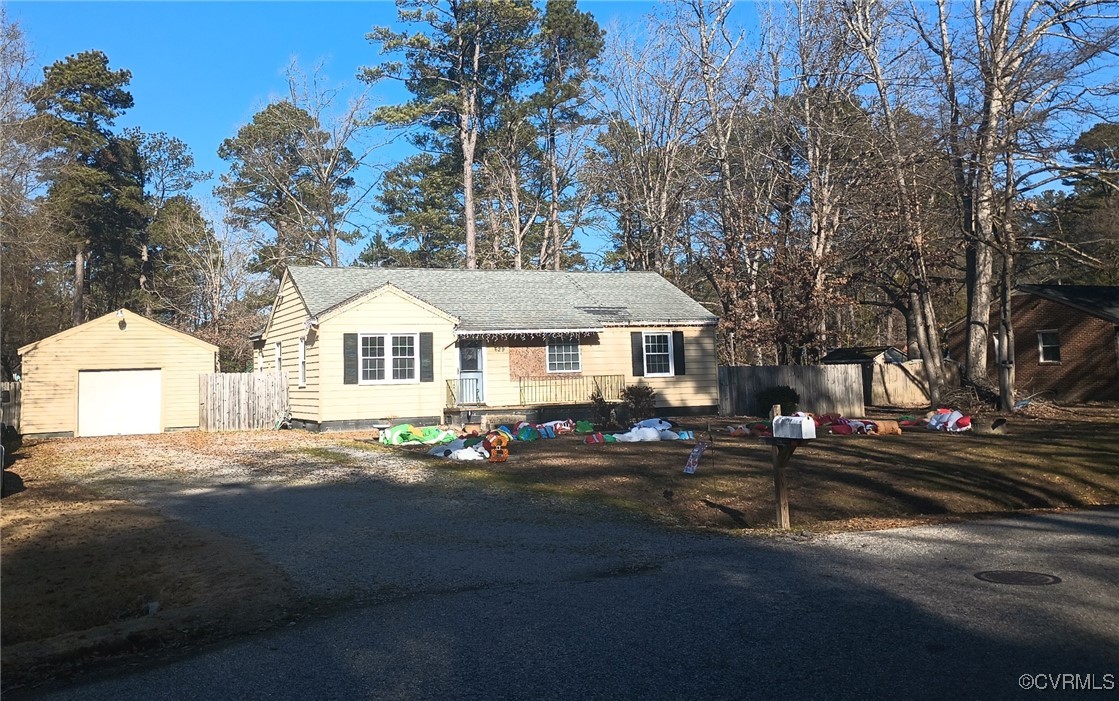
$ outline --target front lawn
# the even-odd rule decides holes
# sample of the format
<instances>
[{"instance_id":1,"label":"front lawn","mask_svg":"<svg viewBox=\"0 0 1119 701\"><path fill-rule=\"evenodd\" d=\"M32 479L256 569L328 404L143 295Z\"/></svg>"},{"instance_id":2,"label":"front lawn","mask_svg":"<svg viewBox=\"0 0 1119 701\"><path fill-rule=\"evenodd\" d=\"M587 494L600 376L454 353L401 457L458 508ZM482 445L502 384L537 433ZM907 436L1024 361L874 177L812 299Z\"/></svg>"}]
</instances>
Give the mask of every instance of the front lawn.
<instances>
[{"instance_id":1,"label":"front lawn","mask_svg":"<svg viewBox=\"0 0 1119 701\"><path fill-rule=\"evenodd\" d=\"M191 525L150 508L151 495L167 490L186 502L229 490L283 490L368 480L435 490L451 488L463 509L487 509L495 490L512 499L543 494L588 500L669 526L741 533L769 533L775 524L771 448L760 438L730 438L725 428L736 420L683 420L682 425L711 443L694 476L682 472L693 442L586 444L576 435L512 445L507 463L457 462L423 455L427 448L387 448L370 439L369 433L311 434L303 432L199 433L33 442L24 447L14 467L28 489L5 499L0 514L4 691L81 673L89 664L163 654L296 619L323 604L300 596L282 572L248 543L206 528L205 518ZM793 529L804 532L876 528L1031 509L1119 505L1119 415L1086 417L1070 413L1052 421L1012 417L1007 435L945 434L915 428L899 436L824 436L797 450L787 471Z\"/></svg>"},{"instance_id":2,"label":"front lawn","mask_svg":"<svg viewBox=\"0 0 1119 701\"><path fill-rule=\"evenodd\" d=\"M1023 510L1119 504L1119 416L1081 417L1072 412L1056 421L1011 417L1005 435L949 434L914 427L895 437L823 435L798 449L787 469L793 527L798 529L819 530L875 528L958 516ZM585 444L580 436L511 444L509 461L497 464L436 461L447 469L504 486L599 500L640 512L672 525L737 531L775 526L772 448L760 438L731 438L725 428L739 420L680 419L680 426L695 430L698 439L712 441L693 476L682 473L693 442Z\"/></svg>"}]
</instances>

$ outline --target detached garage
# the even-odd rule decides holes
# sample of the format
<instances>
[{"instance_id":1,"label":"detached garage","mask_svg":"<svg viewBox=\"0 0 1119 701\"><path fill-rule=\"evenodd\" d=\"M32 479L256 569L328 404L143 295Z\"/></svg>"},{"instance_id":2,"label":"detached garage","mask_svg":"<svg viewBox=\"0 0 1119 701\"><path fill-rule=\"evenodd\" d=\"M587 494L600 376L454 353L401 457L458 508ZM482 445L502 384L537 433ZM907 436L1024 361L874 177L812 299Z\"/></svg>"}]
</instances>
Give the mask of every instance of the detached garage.
<instances>
[{"instance_id":1,"label":"detached garage","mask_svg":"<svg viewBox=\"0 0 1119 701\"><path fill-rule=\"evenodd\" d=\"M218 348L213 345L123 309L18 349L22 359L22 432L31 436L95 436L157 433L198 427L199 374L215 372Z\"/></svg>"}]
</instances>

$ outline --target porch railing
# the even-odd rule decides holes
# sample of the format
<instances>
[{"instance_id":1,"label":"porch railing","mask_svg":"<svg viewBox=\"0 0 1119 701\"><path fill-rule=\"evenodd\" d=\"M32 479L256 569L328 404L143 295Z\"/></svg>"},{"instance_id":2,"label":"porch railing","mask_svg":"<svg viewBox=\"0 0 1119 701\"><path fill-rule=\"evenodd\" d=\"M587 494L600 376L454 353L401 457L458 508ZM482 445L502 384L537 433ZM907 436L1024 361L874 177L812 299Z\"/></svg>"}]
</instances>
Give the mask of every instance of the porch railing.
<instances>
[{"instance_id":1,"label":"porch railing","mask_svg":"<svg viewBox=\"0 0 1119 701\"><path fill-rule=\"evenodd\" d=\"M519 404L523 406L588 403L593 392L597 387L602 393L603 397L609 401L617 401L625 385L625 377L621 375L590 375L584 376L518 380ZM471 378L459 378L446 381L447 406L469 406L483 403L481 388L477 379Z\"/></svg>"},{"instance_id":2,"label":"porch railing","mask_svg":"<svg viewBox=\"0 0 1119 701\"><path fill-rule=\"evenodd\" d=\"M447 406L479 405L483 403L482 386L479 378L458 378L447 381Z\"/></svg>"},{"instance_id":3,"label":"porch railing","mask_svg":"<svg viewBox=\"0 0 1119 701\"><path fill-rule=\"evenodd\" d=\"M623 375L590 375L574 377L557 377L541 379L519 379L520 405L588 403L592 394L597 387L608 401L616 401L625 386L625 379Z\"/></svg>"}]
</instances>

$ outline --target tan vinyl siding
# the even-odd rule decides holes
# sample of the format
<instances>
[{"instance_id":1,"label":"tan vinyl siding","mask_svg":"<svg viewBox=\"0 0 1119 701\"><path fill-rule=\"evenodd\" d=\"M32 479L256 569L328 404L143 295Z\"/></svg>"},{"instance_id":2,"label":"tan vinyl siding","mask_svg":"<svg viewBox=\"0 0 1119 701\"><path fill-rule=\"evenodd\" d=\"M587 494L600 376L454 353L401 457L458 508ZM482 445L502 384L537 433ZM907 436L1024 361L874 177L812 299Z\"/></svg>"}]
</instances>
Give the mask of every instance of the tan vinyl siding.
<instances>
[{"instance_id":1,"label":"tan vinyl siding","mask_svg":"<svg viewBox=\"0 0 1119 701\"><path fill-rule=\"evenodd\" d=\"M124 311L124 329L119 328L121 320L112 313L23 349L23 403L22 430L25 434L74 433L77 428L77 407L78 373L82 370L124 370L161 369L162 396L161 425L164 429L198 427L198 375L215 371L215 348L130 312Z\"/></svg>"},{"instance_id":2,"label":"tan vinyl siding","mask_svg":"<svg viewBox=\"0 0 1119 701\"><path fill-rule=\"evenodd\" d=\"M262 370L269 373L275 373L275 343L281 342L281 371L288 377L289 397L292 419L321 422L319 391L321 334L308 329L305 323L309 317L307 308L290 278L285 277L280 290L270 324L264 338ZM299 387L299 338L306 336L306 387Z\"/></svg>"},{"instance_id":3,"label":"tan vinyl siding","mask_svg":"<svg viewBox=\"0 0 1119 701\"><path fill-rule=\"evenodd\" d=\"M485 404L489 406L514 406L519 404L520 400L519 382L517 378L511 378L510 365L511 355L509 346L498 340L491 345L487 344L484 349L485 358L484 379Z\"/></svg>"},{"instance_id":4,"label":"tan vinyl siding","mask_svg":"<svg viewBox=\"0 0 1119 701\"><path fill-rule=\"evenodd\" d=\"M623 375L626 385L647 384L656 390L657 405L663 407L693 407L714 406L718 404L718 373L716 360L714 327L667 327L609 328L600 334L583 336L579 339L581 371L577 373L548 373L544 371L531 372L528 380L598 375ZM682 376L662 377L635 377L632 373L631 332L661 332L671 334L674 330L684 333L686 374ZM512 353L509 347L496 340L485 347L485 403L489 406L517 406L520 401L518 374L525 371L511 366ZM530 362L520 357L520 366L546 369L546 340L516 341L515 355L536 354Z\"/></svg>"},{"instance_id":5,"label":"tan vinyl siding","mask_svg":"<svg viewBox=\"0 0 1119 701\"><path fill-rule=\"evenodd\" d=\"M626 385L643 384L654 387L657 407L690 407L713 406L718 405L718 373L715 348L715 330L713 326L697 327L664 327L651 326L638 328L608 328L599 336L600 344L595 346L582 345L583 374L624 374ZM631 332L661 332L670 334L674 331L683 331L685 348L685 375L666 377L634 377L632 369Z\"/></svg>"},{"instance_id":6,"label":"tan vinyl siding","mask_svg":"<svg viewBox=\"0 0 1119 701\"><path fill-rule=\"evenodd\" d=\"M390 289L386 290L322 321L317 344L320 357L322 422L337 421L441 416L446 403L446 381L457 376L457 349L450 320ZM344 384L343 336L348 333L363 334L397 333L404 334L418 334L423 332L433 332L433 382L419 382L417 365L417 381L394 384Z\"/></svg>"}]
</instances>

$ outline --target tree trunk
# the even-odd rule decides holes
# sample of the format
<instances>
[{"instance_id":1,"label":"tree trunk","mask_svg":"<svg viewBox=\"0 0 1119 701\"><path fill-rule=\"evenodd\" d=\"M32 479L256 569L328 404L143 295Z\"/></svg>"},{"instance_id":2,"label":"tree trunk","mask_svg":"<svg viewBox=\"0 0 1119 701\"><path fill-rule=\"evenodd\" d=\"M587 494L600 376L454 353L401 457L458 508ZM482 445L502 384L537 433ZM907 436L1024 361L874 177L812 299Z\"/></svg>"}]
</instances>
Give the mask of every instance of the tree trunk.
<instances>
[{"instance_id":1,"label":"tree trunk","mask_svg":"<svg viewBox=\"0 0 1119 701\"><path fill-rule=\"evenodd\" d=\"M141 247L141 261L139 281L139 288L143 294L142 297L144 301L144 315L150 318L152 316L151 293L150 285L151 274L150 248L146 240Z\"/></svg>"},{"instance_id":2,"label":"tree trunk","mask_svg":"<svg viewBox=\"0 0 1119 701\"><path fill-rule=\"evenodd\" d=\"M559 204L560 194L556 146L556 129L554 108L550 107L548 118L548 147L550 186L550 196L548 218L548 230L553 242L554 253L553 270L557 271L561 270L561 264L563 244L560 230L559 217Z\"/></svg>"},{"instance_id":3,"label":"tree trunk","mask_svg":"<svg viewBox=\"0 0 1119 701\"><path fill-rule=\"evenodd\" d=\"M470 269L477 269L474 175L475 152L479 133L478 116L478 85L470 85L463 88L458 130L463 157L464 222L465 234L465 268ZM477 76L481 58L481 36L475 35L473 44L474 48L472 59L472 75Z\"/></svg>"},{"instance_id":4,"label":"tree trunk","mask_svg":"<svg viewBox=\"0 0 1119 701\"><path fill-rule=\"evenodd\" d=\"M1008 413L1013 409L1015 389L1014 364L1014 340L1011 307L1013 253L1007 250L1003 258L1003 266L1001 288L998 358L1000 410Z\"/></svg>"},{"instance_id":5,"label":"tree trunk","mask_svg":"<svg viewBox=\"0 0 1119 701\"><path fill-rule=\"evenodd\" d=\"M935 354L932 343L930 343L929 320L925 317L926 305L922 300L919 292L915 291L910 293L910 303L914 318L917 333L916 340L929 383L929 394L930 402L934 407L941 402L941 374L936 371Z\"/></svg>"},{"instance_id":6,"label":"tree trunk","mask_svg":"<svg viewBox=\"0 0 1119 701\"><path fill-rule=\"evenodd\" d=\"M1015 397L1015 344L1012 313L1012 295L1015 285L1015 256L1016 238L1010 213L1016 196L1014 158L1008 150L1004 155L1006 177L1010 185L1004 189L1004 197L1001 208L1002 220L1002 267L999 335L999 384L1000 408L1007 413L1013 409Z\"/></svg>"},{"instance_id":7,"label":"tree trunk","mask_svg":"<svg viewBox=\"0 0 1119 701\"><path fill-rule=\"evenodd\" d=\"M914 359L920 357L920 351L917 339L917 326L913 311L912 304L899 297L894 303L894 308L898 310L902 315L905 321L906 327L906 352L909 359Z\"/></svg>"},{"instance_id":8,"label":"tree trunk","mask_svg":"<svg viewBox=\"0 0 1119 701\"><path fill-rule=\"evenodd\" d=\"M992 246L996 240L996 209L997 187L994 170L996 162L1006 148L1005 135L1000 133L1006 106L1005 90L1012 79L1009 41L1011 15L1014 3L1009 0L998 0L990 6L990 23L986 25L983 6L976 1L973 18L976 44L979 48L979 74L982 79L983 101L976 136L976 151L974 155L974 189L971 194L973 211L964 213L972 216L970 246L975 247L968 261L969 302L967 336L967 379L974 383L985 384L989 381L988 356L990 314L993 301L994 266Z\"/></svg>"},{"instance_id":9,"label":"tree trunk","mask_svg":"<svg viewBox=\"0 0 1119 701\"><path fill-rule=\"evenodd\" d=\"M336 267L340 265L340 258L338 244L338 235L337 230L332 227L328 235L328 250L329 266Z\"/></svg>"},{"instance_id":10,"label":"tree trunk","mask_svg":"<svg viewBox=\"0 0 1119 701\"><path fill-rule=\"evenodd\" d=\"M85 271L86 253L84 244L79 244L76 248L73 292L72 325L76 326L85 322L84 297L85 299Z\"/></svg>"},{"instance_id":11,"label":"tree trunk","mask_svg":"<svg viewBox=\"0 0 1119 701\"><path fill-rule=\"evenodd\" d=\"M992 203L994 192L989 178L981 178L982 184L977 183L978 195L975 202L975 233L970 243L967 274L968 299L967 354L967 379L974 384L985 384L988 380L988 355L990 314L993 300L993 258L990 242L993 238L992 232L994 217Z\"/></svg>"},{"instance_id":12,"label":"tree trunk","mask_svg":"<svg viewBox=\"0 0 1119 701\"><path fill-rule=\"evenodd\" d=\"M465 266L468 270L477 268L475 208L474 187L474 155L476 139L476 135L464 133L462 145L464 159L463 166L464 207L465 245Z\"/></svg>"}]
</instances>

